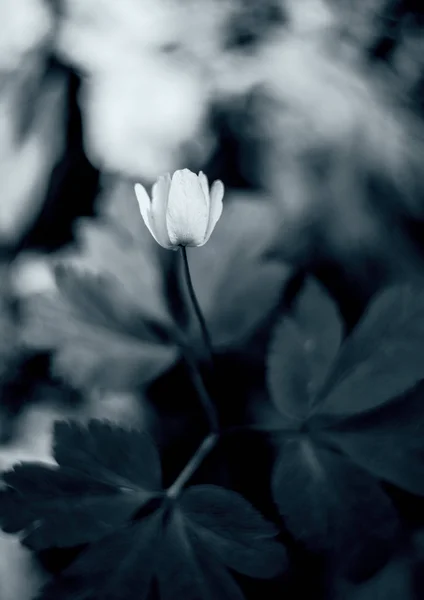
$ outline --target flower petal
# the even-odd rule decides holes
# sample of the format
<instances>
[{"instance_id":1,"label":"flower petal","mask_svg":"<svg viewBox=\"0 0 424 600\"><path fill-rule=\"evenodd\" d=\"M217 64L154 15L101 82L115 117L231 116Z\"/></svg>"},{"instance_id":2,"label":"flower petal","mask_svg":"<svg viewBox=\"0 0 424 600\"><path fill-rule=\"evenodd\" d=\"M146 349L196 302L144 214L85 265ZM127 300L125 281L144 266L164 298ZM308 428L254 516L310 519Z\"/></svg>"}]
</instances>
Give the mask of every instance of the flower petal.
<instances>
[{"instance_id":1,"label":"flower petal","mask_svg":"<svg viewBox=\"0 0 424 600\"><path fill-rule=\"evenodd\" d=\"M167 238L166 245L162 244L162 239L157 235L155 223L152 217L152 204L149 196L144 186L139 183L137 183L134 188L142 217L146 226L149 230L151 234L158 243L168 249L170 246Z\"/></svg>"},{"instance_id":2,"label":"flower petal","mask_svg":"<svg viewBox=\"0 0 424 600\"><path fill-rule=\"evenodd\" d=\"M136 196L141 214L143 219L145 223L150 229L149 218L149 214L151 203L150 198L146 190L142 184L138 183L134 186Z\"/></svg>"},{"instance_id":3,"label":"flower petal","mask_svg":"<svg viewBox=\"0 0 424 600\"><path fill-rule=\"evenodd\" d=\"M142 184L136 183L134 188L140 211L141 215L146 226L149 230L151 234L155 237L155 236L152 230L150 219L151 203L150 198L146 190Z\"/></svg>"},{"instance_id":4,"label":"flower petal","mask_svg":"<svg viewBox=\"0 0 424 600\"><path fill-rule=\"evenodd\" d=\"M206 232L204 242L200 245L204 245L209 239L215 226L221 215L223 210L223 202L222 202L225 190L224 185L221 180L217 180L212 184L210 195L211 195L209 220Z\"/></svg>"},{"instance_id":5,"label":"flower petal","mask_svg":"<svg viewBox=\"0 0 424 600\"><path fill-rule=\"evenodd\" d=\"M171 185L171 178L169 173L163 176L159 176L152 188L152 201L150 217L152 226L155 232L155 237L159 244L166 248L170 248L173 246L168 235L166 224L166 214L169 196L169 192Z\"/></svg>"},{"instance_id":6,"label":"flower petal","mask_svg":"<svg viewBox=\"0 0 424 600\"><path fill-rule=\"evenodd\" d=\"M207 176L201 170L198 175L199 180L205 197L208 201L209 207L210 205L210 199L209 184Z\"/></svg>"},{"instance_id":7,"label":"flower petal","mask_svg":"<svg viewBox=\"0 0 424 600\"><path fill-rule=\"evenodd\" d=\"M172 244L175 245L198 246L203 244L209 220L209 198L205 196L199 177L188 169L175 171L172 180L169 195L169 200L166 215L166 224L169 237Z\"/></svg>"}]
</instances>

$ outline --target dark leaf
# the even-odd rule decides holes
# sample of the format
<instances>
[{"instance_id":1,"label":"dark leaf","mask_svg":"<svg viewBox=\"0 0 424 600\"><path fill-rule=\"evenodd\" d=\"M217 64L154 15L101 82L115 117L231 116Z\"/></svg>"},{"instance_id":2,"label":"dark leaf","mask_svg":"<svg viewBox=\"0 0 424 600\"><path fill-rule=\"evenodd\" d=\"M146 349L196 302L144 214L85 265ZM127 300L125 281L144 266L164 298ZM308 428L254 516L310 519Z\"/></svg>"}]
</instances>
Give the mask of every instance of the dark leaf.
<instances>
[{"instance_id":1,"label":"dark leaf","mask_svg":"<svg viewBox=\"0 0 424 600\"><path fill-rule=\"evenodd\" d=\"M285 550L276 540L278 529L262 517L248 502L235 492L207 485L190 488L173 501L159 491L161 483L159 456L151 439L141 432L129 430L104 422L92 420L85 426L72 422L59 422L55 424L53 454L58 464L24 463L3 474L4 487L0 493L0 521L4 531L22 534L23 541L35 551L69 548L78 549L70 564L40 592L39 599L46 600L57 598L64 600L129 600L133 598L150 598L154 582L158 582L161 598L185 598L242 600L242 594L227 569L258 578L272 578L285 570L287 561Z\"/></svg>"},{"instance_id":2,"label":"dark leaf","mask_svg":"<svg viewBox=\"0 0 424 600\"><path fill-rule=\"evenodd\" d=\"M267 367L267 381L272 400L285 418L282 428L295 429L301 426L307 417L316 393L322 384L328 372L329 367L339 347L341 335L341 324L335 305L321 287L311 278L296 301L295 309L290 317L284 317L275 330L269 353Z\"/></svg>"},{"instance_id":3,"label":"dark leaf","mask_svg":"<svg viewBox=\"0 0 424 600\"><path fill-rule=\"evenodd\" d=\"M87 274L80 274L71 268L61 271L58 279L59 289L56 293L35 295L29 298L23 308L24 320L22 338L29 347L44 350L54 350L54 370L77 387L89 388L93 386L122 389L149 382L176 360L176 347L163 344L143 322L143 316L136 307L127 302L114 280Z\"/></svg>"},{"instance_id":4,"label":"dark leaf","mask_svg":"<svg viewBox=\"0 0 424 600\"><path fill-rule=\"evenodd\" d=\"M243 595L238 587L221 563L209 555L203 546L198 544L197 539L188 529L182 514L176 511L173 515L165 533L160 553L161 563L158 573L160 600L175 600L180 598L186 600L214 600L219 597L225 600L243 600Z\"/></svg>"},{"instance_id":5,"label":"dark leaf","mask_svg":"<svg viewBox=\"0 0 424 600\"><path fill-rule=\"evenodd\" d=\"M238 572L258 578L272 578L284 571L287 565L287 557L284 547L274 539L279 531L273 524L265 520L260 513L241 496L235 492L211 485L192 487L185 493L181 501L181 507L199 541L222 562L228 567Z\"/></svg>"},{"instance_id":6,"label":"dark leaf","mask_svg":"<svg viewBox=\"0 0 424 600\"><path fill-rule=\"evenodd\" d=\"M55 425L53 455L60 466L76 471L94 479L99 478L113 485L137 489L143 487L153 490L159 490L161 486L161 466L157 449L150 437L141 431L125 429L104 421L91 420L85 428L78 423L58 421Z\"/></svg>"},{"instance_id":7,"label":"dark leaf","mask_svg":"<svg viewBox=\"0 0 424 600\"><path fill-rule=\"evenodd\" d=\"M355 462L379 478L386 480L412 493L424 495L424 383L421 383L404 395L376 409L341 420L323 416L310 424L321 429L323 436L336 445Z\"/></svg>"},{"instance_id":8,"label":"dark leaf","mask_svg":"<svg viewBox=\"0 0 424 600\"><path fill-rule=\"evenodd\" d=\"M357 413L377 407L405 391L411 387L424 377L424 293L422 288L409 285L404 285L386 289L374 299L358 325L351 334L344 344L334 367L327 393L320 408L322 412L344 415Z\"/></svg>"},{"instance_id":9,"label":"dark leaf","mask_svg":"<svg viewBox=\"0 0 424 600\"><path fill-rule=\"evenodd\" d=\"M371 572L380 566L388 557L396 535L398 526L396 514L388 498L373 478L342 456L317 445L307 437L288 440L282 445L280 457L276 464L273 476L272 487L275 500L288 528L296 539L300 540L312 551L328 553L351 577L363 576L364 569Z\"/></svg>"},{"instance_id":10,"label":"dark leaf","mask_svg":"<svg viewBox=\"0 0 424 600\"><path fill-rule=\"evenodd\" d=\"M200 486L189 489L172 505L167 503L142 519L124 523L113 532L90 544L62 574L57 580L47 585L40 596L40 600L52 600L57 597L63 600L129 600L135 598L148 599L153 581L157 581L161 600L181 599L188 600L214 600L219 597L228 600L243 600L243 595L227 568L244 573L252 577L270 578L283 571L286 565L286 557L283 547L274 540L278 530L264 520L247 501L237 494L214 486Z\"/></svg>"},{"instance_id":11,"label":"dark leaf","mask_svg":"<svg viewBox=\"0 0 424 600\"><path fill-rule=\"evenodd\" d=\"M125 526L120 530L109 536L93 544L78 557L63 573L60 577L47 585L40 595L40 600L98 600L120 600L136 598L140 600L147 599L153 578L159 559L158 553L162 522L162 512L158 511L142 520Z\"/></svg>"},{"instance_id":12,"label":"dark leaf","mask_svg":"<svg viewBox=\"0 0 424 600\"><path fill-rule=\"evenodd\" d=\"M2 475L7 487L0 494L0 520L3 530L10 532L23 531L25 540L28 545L38 550L54 547L67 547L95 541L112 532L127 522L143 505L156 496L160 481L160 469L159 460L151 441L142 432L128 431L104 423L92 421L86 430L82 425L61 423L56 425L54 451L59 467L33 463L25 463Z\"/></svg>"},{"instance_id":13,"label":"dark leaf","mask_svg":"<svg viewBox=\"0 0 424 600\"><path fill-rule=\"evenodd\" d=\"M222 562L218 561L195 536L191 536L192 543L194 552L197 557L204 576L204 585L209 591L211 600L217 598L229 600L243 600L244 596L234 579ZM253 577L255 576L252 572L250 575Z\"/></svg>"}]
</instances>

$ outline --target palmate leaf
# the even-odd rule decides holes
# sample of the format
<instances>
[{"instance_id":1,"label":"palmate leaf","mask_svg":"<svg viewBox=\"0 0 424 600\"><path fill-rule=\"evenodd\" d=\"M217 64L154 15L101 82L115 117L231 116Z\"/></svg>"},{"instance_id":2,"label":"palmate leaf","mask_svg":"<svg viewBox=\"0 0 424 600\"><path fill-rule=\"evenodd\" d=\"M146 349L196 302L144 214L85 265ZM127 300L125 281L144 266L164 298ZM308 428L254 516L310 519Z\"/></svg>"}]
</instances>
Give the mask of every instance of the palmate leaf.
<instances>
[{"instance_id":1,"label":"palmate leaf","mask_svg":"<svg viewBox=\"0 0 424 600\"><path fill-rule=\"evenodd\" d=\"M278 306L282 292L292 273L292 268L285 262L264 258L273 241L280 235L280 220L274 205L266 198L254 195L227 193L227 201L224 205L224 212L207 244L188 253L194 287L211 332L212 341L218 352L236 348L245 352L250 350L242 346L247 338L264 323L271 312ZM198 335L197 328L191 335Z\"/></svg>"},{"instance_id":2,"label":"palmate leaf","mask_svg":"<svg viewBox=\"0 0 424 600\"><path fill-rule=\"evenodd\" d=\"M27 346L43 350L54 350L53 371L76 387L90 388L94 386L118 390L148 383L177 359L176 347L166 344L144 320L144 315L128 302L115 281L87 273L80 273L71 267L58 271L58 291L51 294L41 294L32 297L25 302L23 309L25 323L22 332L22 341Z\"/></svg>"},{"instance_id":3,"label":"palmate leaf","mask_svg":"<svg viewBox=\"0 0 424 600\"><path fill-rule=\"evenodd\" d=\"M146 318L165 323L169 322L168 309L163 293L162 264L168 260L169 254L156 243L145 226L140 214L133 187L120 181L111 181L107 177L103 182L103 194L98 198L99 212L99 220L82 218L75 223L75 245L55 256L55 260L68 265L72 265L84 270L109 277L118 282L118 287L122 296Z\"/></svg>"},{"instance_id":4,"label":"palmate leaf","mask_svg":"<svg viewBox=\"0 0 424 600\"><path fill-rule=\"evenodd\" d=\"M423 433L424 413L422 385L411 388L424 378L424 294L422 288L402 285L385 290L372 301L357 327L344 342L336 355L336 335L329 346L326 359L317 363L305 340L322 330L325 323L318 306L314 318L321 323L315 325L313 317L302 329L295 312L277 328L268 363L268 386L273 402L282 415L281 428L287 431L273 475L273 494L282 516L293 535L312 549L329 552L331 560L349 556L351 564L346 567L354 573L365 563L361 555L375 554L377 561L385 555L372 549L383 546L396 536L396 515L377 480L387 481L416 494L423 494L424 437ZM336 321L330 318L327 327L335 327ZM313 302L309 314L314 315ZM325 340L321 332L317 339Z\"/></svg>"},{"instance_id":5,"label":"palmate leaf","mask_svg":"<svg viewBox=\"0 0 424 600\"><path fill-rule=\"evenodd\" d=\"M404 284L386 289L373 299L359 323L342 345L336 356L340 326L335 309L327 308L327 319L319 306L326 302L313 292L312 285L304 291L304 297L309 297L310 315L307 325L302 324L301 312L282 322L270 350L268 369L268 384L274 403L285 411L290 406L302 404L301 400L294 399L292 394L285 392L285 386L301 380L305 374L303 396L307 388L308 403L320 404L316 407L319 413L345 416L376 408L412 387L424 377L424 287ZM292 346L296 357L294 369L285 368L284 359L294 361L293 356L289 356ZM302 307L302 296L298 306ZM280 383L279 378L287 380ZM328 297L327 304L332 303Z\"/></svg>"},{"instance_id":6,"label":"palmate leaf","mask_svg":"<svg viewBox=\"0 0 424 600\"><path fill-rule=\"evenodd\" d=\"M256 578L273 578L285 570L287 563L285 548L275 539L279 529L265 520L240 494L215 486L207 485L190 487L177 498L172 500L161 490L159 457L151 439L141 432L127 430L99 421L91 421L86 428L74 422L56 424L54 435L54 455L58 467L34 463L22 463L4 474L5 489L0 493L0 522L5 532L21 532L24 543L36 551L54 548L84 546L76 558L59 576L48 582L39 595L39 599L84 600L129 600L133 598L148 598L153 585L157 585L162 599L212 599L218 597L230 600L241 600L243 596L229 569Z\"/></svg>"},{"instance_id":7,"label":"palmate leaf","mask_svg":"<svg viewBox=\"0 0 424 600\"><path fill-rule=\"evenodd\" d=\"M274 497L287 526L296 539L301 540L311 551L328 554L337 567L353 578L361 578L370 574L382 565L393 550L398 530L397 515L389 499L374 479L344 457L306 438L284 441L274 471L272 484Z\"/></svg>"},{"instance_id":8,"label":"palmate leaf","mask_svg":"<svg viewBox=\"0 0 424 600\"><path fill-rule=\"evenodd\" d=\"M23 532L23 541L32 549L41 550L53 547L69 547L95 541L128 521L134 513L160 492L160 466L157 452L150 438L138 431L129 431L107 423L94 420L85 428L76 423L57 423L54 432L54 458L59 463L57 467L40 463L22 463L2 475L7 487L0 495L0 523L3 530L9 533Z\"/></svg>"},{"instance_id":9,"label":"palmate leaf","mask_svg":"<svg viewBox=\"0 0 424 600\"><path fill-rule=\"evenodd\" d=\"M47 585L40 598L48 600L58 597L67 600L117 599L147 598L153 582L157 582L161 600L175 599L212 600L218 597L230 600L242 600L243 595L228 571L230 569L256 578L271 578L285 571L287 560L284 548L274 539L278 531L258 514L249 503L236 493L213 486L196 486L191 488L173 505L166 505L141 520L128 525L111 535L91 545L76 560L58 579ZM201 512L209 508L212 512ZM231 521L231 529L226 528Z\"/></svg>"},{"instance_id":10,"label":"palmate leaf","mask_svg":"<svg viewBox=\"0 0 424 600\"><path fill-rule=\"evenodd\" d=\"M122 389L147 384L169 368L180 355L174 328L176 323L183 328L182 334L193 349L201 343L198 325L193 316L188 317L185 285L181 279L181 258L178 253L165 250L155 242L142 221L132 186L119 181L103 199L103 208L99 221L81 219L76 226L76 246L53 258L68 267L59 271L56 291L28 297L23 310L23 341L33 349L53 350L53 370L78 387L86 388L99 387ZM189 252L189 261L194 283L216 351L247 351L245 342L266 320L279 303L282 290L292 271L285 263L266 260L263 255L278 231L275 209L269 202L254 198L231 198L225 208L225 212L207 245Z\"/></svg>"}]
</instances>

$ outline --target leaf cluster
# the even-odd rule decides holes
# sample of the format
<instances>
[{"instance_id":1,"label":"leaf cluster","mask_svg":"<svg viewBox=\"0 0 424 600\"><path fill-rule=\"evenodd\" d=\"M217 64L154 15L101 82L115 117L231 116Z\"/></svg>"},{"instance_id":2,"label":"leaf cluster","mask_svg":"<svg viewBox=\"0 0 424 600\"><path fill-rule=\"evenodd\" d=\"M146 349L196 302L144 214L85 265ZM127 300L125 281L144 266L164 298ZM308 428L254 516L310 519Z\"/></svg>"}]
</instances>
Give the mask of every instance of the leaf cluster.
<instances>
[{"instance_id":1,"label":"leaf cluster","mask_svg":"<svg viewBox=\"0 0 424 600\"><path fill-rule=\"evenodd\" d=\"M402 530L398 512L388 491L389 484L418 496L424 496L423 464L424 390L423 380L424 368L424 297L422 288L406 284L389 287L374 297L355 329L344 339L338 312L330 297L311 279L298 298L291 314L284 317L276 328L268 362L267 380L271 398L278 411L278 426L274 425L279 432L278 457L273 469L272 484L274 498L289 530L312 551L326 554L335 568L355 579L369 576L384 563L401 544Z\"/></svg>"},{"instance_id":2,"label":"leaf cluster","mask_svg":"<svg viewBox=\"0 0 424 600\"><path fill-rule=\"evenodd\" d=\"M140 431L123 429L105 422L93 420L85 427L73 422L59 422L55 425L53 454L58 466L50 466L37 463L22 463L4 474L5 489L0 496L1 527L8 533L21 532L23 544L36 551L54 548L84 547L74 562L43 589L38 598L88 599L95 598L114 599L147 598L156 585L161 598L179 598L208 599L216 598L243 599L242 593L231 575L232 571L256 578L273 578L284 570L286 563L285 549L276 539L279 530L264 518L238 493L213 485L191 486L175 499L161 487L161 466L157 450L150 437Z\"/></svg>"},{"instance_id":3,"label":"leaf cluster","mask_svg":"<svg viewBox=\"0 0 424 600\"><path fill-rule=\"evenodd\" d=\"M164 449L147 425L142 432L103 422L59 422L54 426L53 465L26 462L3 474L4 488L0 494L0 525L5 532L18 535L34 553L72 551L74 556L39 592L38 600L126 600L130 598L241 600L256 580L273 580L282 596L299 597L297 574L318 571L323 590L316 590L316 598L365 600L393 588L407 600L417 597L414 569L420 561L420 538L404 509L414 503L422 511L424 452L424 294L422 286L409 284L389 286L373 298L355 328L346 336L336 304L315 280L307 279L290 306L284 302L292 269L268 254L279 225L269 204L234 198L208 244L189 255L194 286L211 335L214 352L214 381L207 372L205 390L211 393L222 426L206 462L199 448L190 459L185 450L194 445L178 419L189 416L199 431L198 412L191 414L185 403L189 372L184 371L183 382L175 379L180 363L197 361L204 376L204 357L199 329L189 310L177 253L165 251L152 241L139 217L134 198L119 188L112 199L105 199L99 221L79 221L76 246L54 258L55 287L25 299L19 344L31 350L52 353L52 373L86 394L101 389L116 391L156 389L173 405L170 428L178 431ZM226 427L222 411L240 396L245 404L253 400L237 427ZM182 481L180 466L197 464ZM238 357L238 371L229 358ZM260 372L252 390L253 372ZM239 392L230 393L226 380Z\"/></svg>"}]
</instances>

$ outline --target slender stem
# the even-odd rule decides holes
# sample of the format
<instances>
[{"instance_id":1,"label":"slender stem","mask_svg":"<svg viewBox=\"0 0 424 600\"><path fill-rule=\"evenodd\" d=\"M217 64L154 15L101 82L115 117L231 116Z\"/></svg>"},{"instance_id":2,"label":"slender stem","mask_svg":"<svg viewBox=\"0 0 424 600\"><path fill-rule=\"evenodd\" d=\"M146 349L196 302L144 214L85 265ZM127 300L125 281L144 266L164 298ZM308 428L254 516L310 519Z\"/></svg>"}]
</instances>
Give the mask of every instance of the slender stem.
<instances>
[{"instance_id":1,"label":"slender stem","mask_svg":"<svg viewBox=\"0 0 424 600\"><path fill-rule=\"evenodd\" d=\"M177 497L182 489L215 445L219 438L219 425L218 416L213 403L206 388L197 364L195 360L192 356L191 351L183 339L178 339L183 349L185 360L189 370L193 384L198 394L201 403L206 414L211 432L203 441L193 456L171 486L167 489L167 497L170 499ZM206 348L210 355L210 359L212 362L212 346L210 336L193 287L188 262L186 248L182 247L182 251L184 271L190 298L200 325ZM177 334L177 338L181 337Z\"/></svg>"},{"instance_id":2,"label":"slender stem","mask_svg":"<svg viewBox=\"0 0 424 600\"><path fill-rule=\"evenodd\" d=\"M196 452L179 475L172 485L168 488L167 493L168 498L176 498L182 489L192 476L206 457L214 447L218 439L218 435L215 433L210 433L203 441Z\"/></svg>"},{"instance_id":3,"label":"slender stem","mask_svg":"<svg viewBox=\"0 0 424 600\"><path fill-rule=\"evenodd\" d=\"M217 434L219 430L219 424L217 414L215 408L203 381L203 379L194 360L192 359L190 351L185 347L184 355L188 369L189 369L193 384L198 394L201 403L206 414L211 432Z\"/></svg>"},{"instance_id":4,"label":"slender stem","mask_svg":"<svg viewBox=\"0 0 424 600\"><path fill-rule=\"evenodd\" d=\"M189 267L186 247L182 245L181 249L183 260L185 276L189 293L197 319L198 319L204 342L209 355L210 362L212 363L213 359L213 349L211 340L207 326L198 301L196 296L191 277Z\"/></svg>"},{"instance_id":5,"label":"slender stem","mask_svg":"<svg viewBox=\"0 0 424 600\"><path fill-rule=\"evenodd\" d=\"M187 365L190 371L193 383L196 389L208 419L210 428L213 433L217 433L219 429L218 417L213 403L206 388L198 367L195 360L192 358L190 349L183 343L185 357ZM199 322L203 337L206 349L209 355L209 359L211 364L213 354L210 336L199 304L195 293L191 278L187 256L186 248L182 245L181 249L183 260L184 272L190 298L194 308L195 313Z\"/></svg>"}]
</instances>

